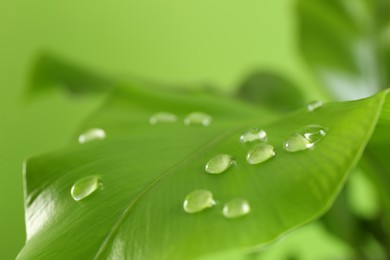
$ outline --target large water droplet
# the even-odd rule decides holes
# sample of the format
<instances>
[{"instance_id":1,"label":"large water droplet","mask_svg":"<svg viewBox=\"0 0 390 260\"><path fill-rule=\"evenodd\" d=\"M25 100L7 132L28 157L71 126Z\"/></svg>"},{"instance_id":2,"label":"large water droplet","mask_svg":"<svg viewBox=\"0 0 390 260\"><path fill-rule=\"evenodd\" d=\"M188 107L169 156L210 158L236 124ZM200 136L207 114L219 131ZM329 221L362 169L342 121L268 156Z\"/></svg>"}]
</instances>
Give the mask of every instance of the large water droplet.
<instances>
[{"instance_id":1,"label":"large water droplet","mask_svg":"<svg viewBox=\"0 0 390 260\"><path fill-rule=\"evenodd\" d=\"M106 134L104 130L99 128L94 128L87 131L80 135L78 140L81 144L96 140L100 140L105 138L106 136Z\"/></svg>"},{"instance_id":2,"label":"large water droplet","mask_svg":"<svg viewBox=\"0 0 390 260\"><path fill-rule=\"evenodd\" d=\"M194 213L202 211L215 205L215 200L214 202L213 196L211 192L207 190L195 190L187 195L185 198L183 206L184 210L188 213Z\"/></svg>"},{"instance_id":3,"label":"large water droplet","mask_svg":"<svg viewBox=\"0 0 390 260\"><path fill-rule=\"evenodd\" d=\"M79 201L89 196L97 190L100 186L99 178L96 176L90 176L83 178L74 183L74 184L71 189L71 194L72 198L76 201Z\"/></svg>"},{"instance_id":4,"label":"large water droplet","mask_svg":"<svg viewBox=\"0 0 390 260\"><path fill-rule=\"evenodd\" d=\"M321 107L322 107L323 104L322 101L316 100L317 101L313 101L307 104L307 109L310 113L311 112Z\"/></svg>"},{"instance_id":5,"label":"large water droplet","mask_svg":"<svg viewBox=\"0 0 390 260\"><path fill-rule=\"evenodd\" d=\"M299 133L295 133L288 137L287 139L284 143L284 149L288 151L289 152L295 152L305 150L313 146L313 144L301 134Z\"/></svg>"},{"instance_id":6,"label":"large water droplet","mask_svg":"<svg viewBox=\"0 0 390 260\"><path fill-rule=\"evenodd\" d=\"M227 154L219 154L210 159L207 163L205 167L205 171L208 173L213 174L217 174L221 173L225 171L232 165L233 161L231 156Z\"/></svg>"},{"instance_id":7,"label":"large water droplet","mask_svg":"<svg viewBox=\"0 0 390 260\"><path fill-rule=\"evenodd\" d=\"M167 112L159 112L151 116L149 120L150 124L154 125L158 123L172 123L177 122L177 117L175 114Z\"/></svg>"},{"instance_id":8,"label":"large water droplet","mask_svg":"<svg viewBox=\"0 0 390 260\"><path fill-rule=\"evenodd\" d=\"M271 145L263 143L262 143L255 145L247 154L246 159L249 164L258 164L266 161L275 156L275 154L274 147Z\"/></svg>"},{"instance_id":9,"label":"large water droplet","mask_svg":"<svg viewBox=\"0 0 390 260\"><path fill-rule=\"evenodd\" d=\"M184 122L185 125L201 125L206 126L210 125L212 121L212 117L209 115L205 113L201 112L192 112L185 117Z\"/></svg>"},{"instance_id":10,"label":"large water droplet","mask_svg":"<svg viewBox=\"0 0 390 260\"><path fill-rule=\"evenodd\" d=\"M250 212L250 207L249 202L243 199L233 199L225 204L223 208L223 215L227 218L237 218L246 215Z\"/></svg>"},{"instance_id":11,"label":"large water droplet","mask_svg":"<svg viewBox=\"0 0 390 260\"><path fill-rule=\"evenodd\" d=\"M240 137L240 141L243 143L251 142L256 141L261 141L265 142L267 139L267 135L265 131L261 129L255 128L253 128L243 133Z\"/></svg>"},{"instance_id":12,"label":"large water droplet","mask_svg":"<svg viewBox=\"0 0 390 260\"><path fill-rule=\"evenodd\" d=\"M297 132L288 137L284 143L284 148L289 152L296 152L305 150L311 148L318 142L322 140L326 134L328 130L328 129L322 126L318 125L308 125Z\"/></svg>"}]
</instances>

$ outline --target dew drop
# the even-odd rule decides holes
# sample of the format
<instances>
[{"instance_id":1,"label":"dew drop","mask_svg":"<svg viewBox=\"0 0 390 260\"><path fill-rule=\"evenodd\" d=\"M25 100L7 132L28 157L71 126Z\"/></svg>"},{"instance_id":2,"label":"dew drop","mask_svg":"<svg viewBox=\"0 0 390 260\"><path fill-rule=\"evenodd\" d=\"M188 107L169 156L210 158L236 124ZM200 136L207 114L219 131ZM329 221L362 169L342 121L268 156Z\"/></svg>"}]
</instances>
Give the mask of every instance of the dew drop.
<instances>
[{"instance_id":1,"label":"dew drop","mask_svg":"<svg viewBox=\"0 0 390 260\"><path fill-rule=\"evenodd\" d=\"M241 217L248 214L250 211L250 207L249 202L243 199L233 199L225 204L223 208L223 215L227 218L236 218Z\"/></svg>"},{"instance_id":2,"label":"dew drop","mask_svg":"<svg viewBox=\"0 0 390 260\"><path fill-rule=\"evenodd\" d=\"M96 176L89 176L84 178L83 178L74 183L74 184L71 189L71 194L72 198L76 201L79 201L89 196L93 193L99 189L100 185L99 178Z\"/></svg>"},{"instance_id":3,"label":"dew drop","mask_svg":"<svg viewBox=\"0 0 390 260\"><path fill-rule=\"evenodd\" d=\"M310 113L311 112L321 107L322 107L323 104L322 101L316 100L317 101L313 101L307 104L307 109Z\"/></svg>"},{"instance_id":4,"label":"dew drop","mask_svg":"<svg viewBox=\"0 0 390 260\"><path fill-rule=\"evenodd\" d=\"M188 213L194 213L202 211L215 205L215 200L214 202L213 196L211 192L207 190L195 190L187 195L185 198L183 206L184 210Z\"/></svg>"},{"instance_id":5,"label":"dew drop","mask_svg":"<svg viewBox=\"0 0 390 260\"><path fill-rule=\"evenodd\" d=\"M306 150L313 147L316 143L322 140L326 134L328 130L328 129L322 126L318 125L308 125L297 132L293 134L285 140L284 145L284 149L288 151L289 152L296 152Z\"/></svg>"},{"instance_id":6,"label":"dew drop","mask_svg":"<svg viewBox=\"0 0 390 260\"><path fill-rule=\"evenodd\" d=\"M260 143L253 147L247 154L246 159L249 164L258 164L266 161L275 156L275 154L274 147L271 145L263 143Z\"/></svg>"},{"instance_id":7,"label":"dew drop","mask_svg":"<svg viewBox=\"0 0 390 260\"><path fill-rule=\"evenodd\" d=\"M104 130L99 128L94 128L85 132L79 136L78 140L81 144L96 140L101 140L105 138L106 136L106 134Z\"/></svg>"},{"instance_id":8,"label":"dew drop","mask_svg":"<svg viewBox=\"0 0 390 260\"><path fill-rule=\"evenodd\" d=\"M177 122L177 117L175 114L167 112L158 112L150 117L149 121L151 125L154 125L158 123L172 123Z\"/></svg>"},{"instance_id":9,"label":"dew drop","mask_svg":"<svg viewBox=\"0 0 390 260\"><path fill-rule=\"evenodd\" d=\"M243 133L240 137L240 142L244 143L257 141L261 141L265 142L267 139L267 135L265 131L261 129L255 128L253 128Z\"/></svg>"},{"instance_id":10,"label":"dew drop","mask_svg":"<svg viewBox=\"0 0 390 260\"><path fill-rule=\"evenodd\" d=\"M289 152L293 152L302 151L307 149L313 146L313 144L301 134L299 133L295 133L288 137L287 139L284 143L284 149L288 151Z\"/></svg>"},{"instance_id":11,"label":"dew drop","mask_svg":"<svg viewBox=\"0 0 390 260\"><path fill-rule=\"evenodd\" d=\"M206 126L210 125L212 121L212 117L209 115L205 113L201 112L192 112L185 117L184 122L185 125L201 125Z\"/></svg>"},{"instance_id":12,"label":"dew drop","mask_svg":"<svg viewBox=\"0 0 390 260\"><path fill-rule=\"evenodd\" d=\"M231 156L227 154L219 154L210 159L207 163L205 167L205 171L208 173L213 174L219 174L225 171L232 165L233 161L232 156Z\"/></svg>"}]
</instances>

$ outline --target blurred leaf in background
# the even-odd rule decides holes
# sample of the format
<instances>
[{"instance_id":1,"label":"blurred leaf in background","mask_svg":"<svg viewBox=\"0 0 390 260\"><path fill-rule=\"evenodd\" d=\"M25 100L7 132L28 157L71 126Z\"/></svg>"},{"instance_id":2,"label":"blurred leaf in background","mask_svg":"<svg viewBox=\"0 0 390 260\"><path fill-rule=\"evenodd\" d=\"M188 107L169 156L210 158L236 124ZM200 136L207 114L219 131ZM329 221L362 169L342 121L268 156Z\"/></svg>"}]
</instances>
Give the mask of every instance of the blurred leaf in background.
<instances>
[{"instance_id":1,"label":"blurred leaf in background","mask_svg":"<svg viewBox=\"0 0 390 260\"><path fill-rule=\"evenodd\" d=\"M290 80L285 78L281 75L277 75L276 73L268 72L259 70L252 73L241 83L236 94L237 97L255 105L268 108L274 111L283 113L292 111L301 108L306 103L303 95L299 88Z\"/></svg>"},{"instance_id":2,"label":"blurred leaf in background","mask_svg":"<svg viewBox=\"0 0 390 260\"><path fill-rule=\"evenodd\" d=\"M101 73L86 71L88 70L75 66L74 64L70 64L62 59L52 54L43 52L38 54L36 59L32 64L32 70L30 74L29 84L27 92L32 95L40 94L47 91L60 89L68 92L67 94L79 95L84 94L91 94L110 91L115 84L114 81L102 76Z\"/></svg>"},{"instance_id":3,"label":"blurred leaf in background","mask_svg":"<svg viewBox=\"0 0 390 260\"><path fill-rule=\"evenodd\" d=\"M389 87L390 61L390 44L389 40L390 12L390 1L386 0L315 0L299 0L297 6L299 26L299 46L306 61L320 81L333 92L338 99L348 100L366 97L384 88Z\"/></svg>"}]
</instances>

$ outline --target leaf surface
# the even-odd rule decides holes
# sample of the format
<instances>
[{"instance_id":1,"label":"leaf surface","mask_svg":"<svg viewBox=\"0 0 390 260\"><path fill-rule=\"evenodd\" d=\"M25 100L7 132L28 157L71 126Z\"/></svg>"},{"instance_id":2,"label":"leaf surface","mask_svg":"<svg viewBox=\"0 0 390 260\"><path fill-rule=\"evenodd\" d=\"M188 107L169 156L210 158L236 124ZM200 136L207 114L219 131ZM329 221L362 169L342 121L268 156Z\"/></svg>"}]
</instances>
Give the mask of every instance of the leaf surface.
<instances>
[{"instance_id":1,"label":"leaf surface","mask_svg":"<svg viewBox=\"0 0 390 260\"><path fill-rule=\"evenodd\" d=\"M318 217L328 209L343 185L348 173L359 159L378 121L385 121L389 118L381 113L384 105L387 110L390 102L386 102L387 91L382 92L370 98L357 101L327 104L311 113L303 109L283 117L275 115L268 111L228 99L207 94L187 95L129 86L115 88L113 95L100 110L85 123L81 130L99 127L106 131L107 139L79 145L75 143L63 150L29 159L25 168L25 178L27 242L17 259L193 259L235 250L251 250L264 246L300 226ZM240 133L253 127L260 127L268 133L268 142L275 147L276 156L265 163L254 165L247 164L245 157L252 145L239 143ZM290 154L283 149L283 141L296 131L309 124L318 124L329 128L326 137L315 145L314 149ZM183 209L183 202L186 195L196 189L209 189L218 203L213 207L195 214L188 214ZM72 199L70 191L73 184L80 179L92 175L98 176L103 186L90 196L77 202ZM223 204L234 198L244 198L251 204L251 213L239 219L225 219L222 214ZM224 173L217 175L207 174L204 169L206 162L212 157L221 153L232 155L236 163ZM210 126L185 126L182 121L186 114L195 111L202 111L214 116ZM176 123L149 125L148 118L158 111L168 111L177 114L180 120Z\"/></svg>"}]
</instances>

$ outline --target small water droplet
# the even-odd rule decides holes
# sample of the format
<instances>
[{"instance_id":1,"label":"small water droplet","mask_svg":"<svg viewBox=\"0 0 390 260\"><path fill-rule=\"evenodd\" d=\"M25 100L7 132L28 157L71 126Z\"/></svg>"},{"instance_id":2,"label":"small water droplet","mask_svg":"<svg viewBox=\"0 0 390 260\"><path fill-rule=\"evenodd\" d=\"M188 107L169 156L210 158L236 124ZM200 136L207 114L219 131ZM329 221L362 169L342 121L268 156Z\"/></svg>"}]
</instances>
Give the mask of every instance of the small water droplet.
<instances>
[{"instance_id":1,"label":"small water droplet","mask_svg":"<svg viewBox=\"0 0 390 260\"><path fill-rule=\"evenodd\" d=\"M250 211L250 207L249 202L243 199L233 199L225 204L223 208L223 215L227 218L236 218L241 217L248 214Z\"/></svg>"},{"instance_id":2,"label":"small water droplet","mask_svg":"<svg viewBox=\"0 0 390 260\"><path fill-rule=\"evenodd\" d=\"M227 170L232 164L233 163L232 156L231 156L227 154L219 154L210 159L207 163L205 167L205 171L208 173L213 174L218 174L223 172Z\"/></svg>"},{"instance_id":3,"label":"small water droplet","mask_svg":"<svg viewBox=\"0 0 390 260\"><path fill-rule=\"evenodd\" d=\"M318 125L308 125L297 132L288 137L284 143L284 149L288 151L289 152L296 152L306 150L313 147L316 143L322 140L327 133L328 129L322 126Z\"/></svg>"},{"instance_id":4,"label":"small water droplet","mask_svg":"<svg viewBox=\"0 0 390 260\"><path fill-rule=\"evenodd\" d=\"M256 141L260 141L264 142L267 141L267 135L265 131L261 129L255 128L253 128L243 133L240 137L240 142L244 143Z\"/></svg>"},{"instance_id":5,"label":"small water droplet","mask_svg":"<svg viewBox=\"0 0 390 260\"><path fill-rule=\"evenodd\" d=\"M185 125L201 125L206 126L210 125L212 121L212 117L209 115L205 113L201 112L192 112L185 117L184 122Z\"/></svg>"},{"instance_id":6,"label":"small water droplet","mask_svg":"<svg viewBox=\"0 0 390 260\"><path fill-rule=\"evenodd\" d=\"M185 198L183 206L184 210L188 213L194 213L202 211L215 205L215 200L214 202L213 196L211 192L207 190L195 190L187 195Z\"/></svg>"},{"instance_id":7,"label":"small water droplet","mask_svg":"<svg viewBox=\"0 0 390 260\"><path fill-rule=\"evenodd\" d=\"M99 178L96 176L90 176L83 178L74 183L74 184L71 189L71 194L72 198L76 201L79 201L89 196L97 190L100 186Z\"/></svg>"},{"instance_id":8,"label":"small water droplet","mask_svg":"<svg viewBox=\"0 0 390 260\"><path fill-rule=\"evenodd\" d=\"M266 161L275 156L275 154L274 147L271 145L263 143L262 143L255 145L247 154L246 159L249 164L258 164Z\"/></svg>"},{"instance_id":9,"label":"small water droplet","mask_svg":"<svg viewBox=\"0 0 390 260\"><path fill-rule=\"evenodd\" d=\"M172 123L177 122L177 117L175 114L167 112L158 112L150 117L149 121L151 125L154 125L158 123Z\"/></svg>"},{"instance_id":10,"label":"small water droplet","mask_svg":"<svg viewBox=\"0 0 390 260\"><path fill-rule=\"evenodd\" d=\"M80 135L78 140L81 144L96 140L101 140L105 138L106 136L106 134L104 130L99 128L94 128L87 131Z\"/></svg>"},{"instance_id":11,"label":"small water droplet","mask_svg":"<svg viewBox=\"0 0 390 260\"><path fill-rule=\"evenodd\" d=\"M321 107L322 107L323 104L322 101L316 100L314 101L313 101L307 104L307 109L310 113L311 112Z\"/></svg>"}]
</instances>

